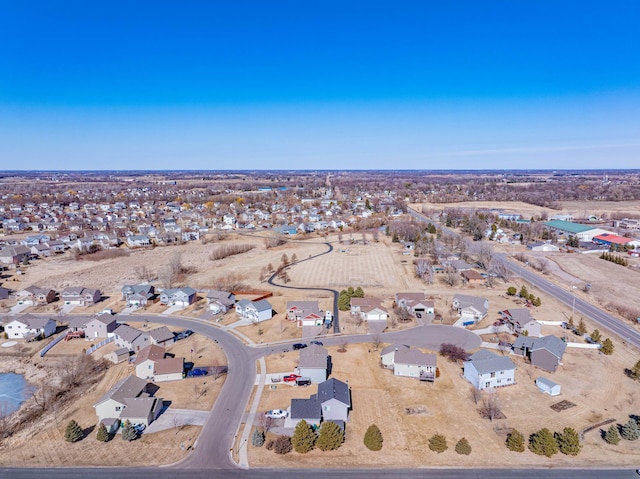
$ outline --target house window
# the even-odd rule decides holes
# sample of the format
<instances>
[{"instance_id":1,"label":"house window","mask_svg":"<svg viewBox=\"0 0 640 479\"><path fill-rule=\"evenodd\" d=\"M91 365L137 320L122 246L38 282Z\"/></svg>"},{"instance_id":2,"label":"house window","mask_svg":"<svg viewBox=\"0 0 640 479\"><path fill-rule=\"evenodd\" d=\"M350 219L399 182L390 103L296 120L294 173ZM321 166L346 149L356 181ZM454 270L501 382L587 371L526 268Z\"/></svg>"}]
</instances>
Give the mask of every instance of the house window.
<instances>
[{"instance_id":1,"label":"house window","mask_svg":"<svg viewBox=\"0 0 640 479\"><path fill-rule=\"evenodd\" d=\"M490 377L493 378L495 378L496 377L496 373L495 372L491 372L491 373Z\"/></svg>"},{"instance_id":2,"label":"house window","mask_svg":"<svg viewBox=\"0 0 640 479\"><path fill-rule=\"evenodd\" d=\"M116 406L115 409L117 411L121 411L122 407L120 406Z\"/></svg>"},{"instance_id":3,"label":"house window","mask_svg":"<svg viewBox=\"0 0 640 479\"><path fill-rule=\"evenodd\" d=\"M500 378L499 380L498 378L497 383L500 384L502 380Z\"/></svg>"}]
</instances>

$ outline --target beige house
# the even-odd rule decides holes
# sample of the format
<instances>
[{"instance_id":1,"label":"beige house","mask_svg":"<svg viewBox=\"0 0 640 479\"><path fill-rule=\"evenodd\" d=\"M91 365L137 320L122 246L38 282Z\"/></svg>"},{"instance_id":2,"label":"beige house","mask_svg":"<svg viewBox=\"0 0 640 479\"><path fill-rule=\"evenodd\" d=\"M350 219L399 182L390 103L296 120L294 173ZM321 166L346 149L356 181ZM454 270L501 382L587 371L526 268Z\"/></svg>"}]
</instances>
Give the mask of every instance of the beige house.
<instances>
[{"instance_id":1,"label":"beige house","mask_svg":"<svg viewBox=\"0 0 640 479\"><path fill-rule=\"evenodd\" d=\"M163 408L163 400L159 397L152 397L153 384L134 376L128 376L117 383L94 404L98 420L113 423L115 418L123 422L127 420L134 424L143 424L147 426L157 418Z\"/></svg>"}]
</instances>

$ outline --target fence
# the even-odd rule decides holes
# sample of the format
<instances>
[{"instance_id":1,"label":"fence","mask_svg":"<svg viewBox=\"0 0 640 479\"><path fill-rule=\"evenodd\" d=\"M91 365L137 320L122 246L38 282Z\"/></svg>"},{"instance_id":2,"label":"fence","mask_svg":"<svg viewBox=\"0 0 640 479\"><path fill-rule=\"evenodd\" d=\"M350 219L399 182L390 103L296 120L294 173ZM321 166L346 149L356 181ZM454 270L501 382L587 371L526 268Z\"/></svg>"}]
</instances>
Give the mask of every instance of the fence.
<instances>
[{"instance_id":1,"label":"fence","mask_svg":"<svg viewBox=\"0 0 640 479\"><path fill-rule=\"evenodd\" d=\"M40 351L40 357L44 357L45 354L54 346L65 338L65 334L60 334L60 335L46 346Z\"/></svg>"},{"instance_id":2,"label":"fence","mask_svg":"<svg viewBox=\"0 0 640 479\"><path fill-rule=\"evenodd\" d=\"M89 355L91 354L101 347L115 340L115 336L110 336L112 337L107 338L92 346L86 351L86 354Z\"/></svg>"}]
</instances>

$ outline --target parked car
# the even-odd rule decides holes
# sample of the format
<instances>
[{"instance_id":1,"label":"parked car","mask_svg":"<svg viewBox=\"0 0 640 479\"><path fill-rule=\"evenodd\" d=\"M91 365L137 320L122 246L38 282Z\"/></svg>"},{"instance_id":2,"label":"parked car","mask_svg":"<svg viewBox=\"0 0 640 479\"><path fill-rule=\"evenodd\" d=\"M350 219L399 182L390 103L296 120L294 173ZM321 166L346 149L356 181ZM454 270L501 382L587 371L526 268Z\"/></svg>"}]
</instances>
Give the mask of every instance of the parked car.
<instances>
[{"instance_id":1,"label":"parked car","mask_svg":"<svg viewBox=\"0 0 640 479\"><path fill-rule=\"evenodd\" d=\"M279 409L274 409L265 412L265 417L272 419L277 419L286 418L288 415L288 411L283 410Z\"/></svg>"},{"instance_id":2,"label":"parked car","mask_svg":"<svg viewBox=\"0 0 640 479\"><path fill-rule=\"evenodd\" d=\"M137 424L134 424L133 427L137 434L139 435L144 431L146 427L145 424L141 423Z\"/></svg>"},{"instance_id":3,"label":"parked car","mask_svg":"<svg viewBox=\"0 0 640 479\"><path fill-rule=\"evenodd\" d=\"M188 371L187 376L187 377L204 376L208 374L208 372L204 369L199 368L195 368Z\"/></svg>"},{"instance_id":4,"label":"parked car","mask_svg":"<svg viewBox=\"0 0 640 479\"><path fill-rule=\"evenodd\" d=\"M301 376L294 374L289 374L291 375L284 376L283 379L284 382L295 382Z\"/></svg>"},{"instance_id":5,"label":"parked car","mask_svg":"<svg viewBox=\"0 0 640 479\"><path fill-rule=\"evenodd\" d=\"M299 386L307 386L311 385L311 379L307 377L300 377L296 379L296 385Z\"/></svg>"},{"instance_id":6,"label":"parked car","mask_svg":"<svg viewBox=\"0 0 640 479\"><path fill-rule=\"evenodd\" d=\"M292 345L293 350L299 350L307 347L307 344L301 343L296 343Z\"/></svg>"},{"instance_id":7,"label":"parked car","mask_svg":"<svg viewBox=\"0 0 640 479\"><path fill-rule=\"evenodd\" d=\"M320 341L311 341L310 344L318 345L319 346L323 346L323 343Z\"/></svg>"},{"instance_id":8,"label":"parked car","mask_svg":"<svg viewBox=\"0 0 640 479\"><path fill-rule=\"evenodd\" d=\"M188 338L190 336L195 333L191 330L187 330L175 333L174 334L175 340L179 340Z\"/></svg>"}]
</instances>

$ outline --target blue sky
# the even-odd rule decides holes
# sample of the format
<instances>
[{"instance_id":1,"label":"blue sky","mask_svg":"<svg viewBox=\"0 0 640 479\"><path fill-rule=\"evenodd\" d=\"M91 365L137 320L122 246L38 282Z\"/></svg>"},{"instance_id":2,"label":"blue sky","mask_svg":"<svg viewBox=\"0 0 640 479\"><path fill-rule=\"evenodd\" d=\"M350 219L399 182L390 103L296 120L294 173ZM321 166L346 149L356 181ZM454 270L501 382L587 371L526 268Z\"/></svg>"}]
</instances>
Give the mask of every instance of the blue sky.
<instances>
[{"instance_id":1,"label":"blue sky","mask_svg":"<svg viewBox=\"0 0 640 479\"><path fill-rule=\"evenodd\" d=\"M634 168L640 166L640 6L637 2L453 1L213 1L57 2L0 0L0 164L2 169L300 169Z\"/></svg>"}]
</instances>

